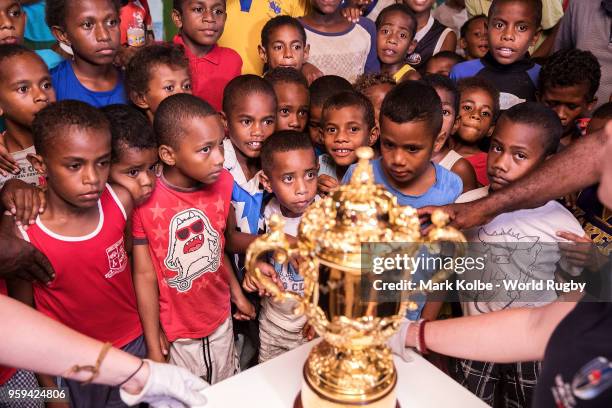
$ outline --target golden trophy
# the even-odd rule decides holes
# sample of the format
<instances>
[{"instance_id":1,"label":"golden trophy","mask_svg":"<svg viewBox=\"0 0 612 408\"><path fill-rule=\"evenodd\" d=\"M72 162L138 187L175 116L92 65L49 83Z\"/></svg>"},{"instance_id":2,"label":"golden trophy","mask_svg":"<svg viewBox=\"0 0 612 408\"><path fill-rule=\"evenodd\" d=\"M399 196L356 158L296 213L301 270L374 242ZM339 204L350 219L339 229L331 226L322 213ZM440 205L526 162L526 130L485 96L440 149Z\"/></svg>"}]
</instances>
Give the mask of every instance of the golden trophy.
<instances>
[{"instance_id":1,"label":"golden trophy","mask_svg":"<svg viewBox=\"0 0 612 408\"><path fill-rule=\"evenodd\" d=\"M393 254L398 248L413 255L425 244L433 252L439 250L439 242L450 242L462 251L465 239L459 231L444 225L449 221L445 213L437 212L432 215L433 228L426 237L421 237L419 220L415 208L398 206L396 198L381 186L374 184L374 174L369 162L374 152L366 146L357 150L359 161L350 182L328 196L312 204L303 216L298 231L297 244L290 245L283 231L283 225L279 218L273 218L270 223L271 231L252 243L246 255L247 273L273 295L273 300L295 302L295 314L305 314L309 322L323 340L313 348L304 366L302 389L295 402L295 407L314 408L334 408L366 405L370 407L390 408L398 406L394 390L398 378L390 350L385 343L397 330L408 309L417 307L402 293L393 302L378 303L375 296L363 297L362 275L371 272L362 268L362 264L371 264L371 257L382 252ZM304 296L281 290L257 266L262 256L271 252L278 263L283 263L293 256L299 259L299 272L304 278ZM431 280L440 281L446 279L453 270L437 270ZM324 306L319 304L323 297L327 298Z\"/></svg>"}]
</instances>

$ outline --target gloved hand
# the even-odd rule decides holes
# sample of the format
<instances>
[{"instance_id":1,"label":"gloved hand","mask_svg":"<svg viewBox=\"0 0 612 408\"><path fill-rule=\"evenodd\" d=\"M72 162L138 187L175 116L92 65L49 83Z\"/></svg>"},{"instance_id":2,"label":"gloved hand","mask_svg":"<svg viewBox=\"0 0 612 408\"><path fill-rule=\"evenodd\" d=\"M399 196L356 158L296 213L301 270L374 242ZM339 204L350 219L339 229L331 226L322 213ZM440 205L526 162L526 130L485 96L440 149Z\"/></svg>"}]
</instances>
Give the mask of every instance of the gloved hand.
<instances>
[{"instance_id":1,"label":"gloved hand","mask_svg":"<svg viewBox=\"0 0 612 408\"><path fill-rule=\"evenodd\" d=\"M136 395L128 393L124 390L120 388L120 397L126 404L131 406L144 402L148 403L152 408L166 408L201 407L205 405L207 401L205 397L201 394L202 390L210 385L184 368L168 364L157 363L147 359L144 361L148 364L150 374L141 392Z\"/></svg>"},{"instance_id":2,"label":"gloved hand","mask_svg":"<svg viewBox=\"0 0 612 408\"><path fill-rule=\"evenodd\" d=\"M387 340L387 345L395 355L397 355L402 358L406 362L412 361L408 349L405 345L409 326L416 323L406 318L404 318L400 326L400 330Z\"/></svg>"}]
</instances>

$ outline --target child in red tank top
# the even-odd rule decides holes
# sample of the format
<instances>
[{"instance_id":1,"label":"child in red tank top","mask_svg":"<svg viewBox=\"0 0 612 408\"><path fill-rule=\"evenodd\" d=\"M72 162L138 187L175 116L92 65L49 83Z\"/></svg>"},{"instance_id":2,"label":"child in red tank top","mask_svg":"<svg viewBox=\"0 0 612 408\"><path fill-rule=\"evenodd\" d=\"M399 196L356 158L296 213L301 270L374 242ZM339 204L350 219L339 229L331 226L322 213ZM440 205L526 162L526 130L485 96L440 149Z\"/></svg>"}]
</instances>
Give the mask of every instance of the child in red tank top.
<instances>
[{"instance_id":1,"label":"child in red tank top","mask_svg":"<svg viewBox=\"0 0 612 408\"><path fill-rule=\"evenodd\" d=\"M14 231L17 236L30 242L47 256L56 273L55 279L49 285L19 281L13 288L21 300L36 307L42 313L86 335L111 344L144 358L145 350L132 281L130 263L124 247L123 233L127 217L132 208L132 200L128 191L119 186L113 187L107 184L110 166L111 140L108 121L101 112L87 104L75 101L63 101L49 106L37 114L33 124L34 143L37 154L29 157L33 165L47 181L47 208L29 228L20 227ZM118 388L98 385L83 385L66 380L64 384L70 388L72 406L81 407L103 407L110 401L120 403ZM41 377L41 386L55 387L53 377ZM13 223L12 218L5 218L2 223Z\"/></svg>"}]
</instances>

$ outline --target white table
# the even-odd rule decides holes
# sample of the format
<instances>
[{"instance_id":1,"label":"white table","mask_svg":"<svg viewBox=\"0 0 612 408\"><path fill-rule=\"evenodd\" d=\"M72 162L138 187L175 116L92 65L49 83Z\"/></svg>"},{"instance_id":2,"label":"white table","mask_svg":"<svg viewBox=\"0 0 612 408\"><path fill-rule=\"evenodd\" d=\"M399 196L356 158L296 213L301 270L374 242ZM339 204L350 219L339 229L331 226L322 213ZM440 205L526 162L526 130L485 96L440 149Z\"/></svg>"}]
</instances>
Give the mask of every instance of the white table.
<instances>
[{"instance_id":1,"label":"white table","mask_svg":"<svg viewBox=\"0 0 612 408\"><path fill-rule=\"evenodd\" d=\"M254 367L206 389L204 393L208 399L207 407L216 408L292 408L294 400L301 386L303 365L311 348L320 340L314 340L309 343L267 362ZM443 407L464 408L487 408L488 406L418 354L412 353L413 361L406 363L398 357L394 357L398 375L397 395L402 408L428 407L437 408Z\"/></svg>"}]
</instances>

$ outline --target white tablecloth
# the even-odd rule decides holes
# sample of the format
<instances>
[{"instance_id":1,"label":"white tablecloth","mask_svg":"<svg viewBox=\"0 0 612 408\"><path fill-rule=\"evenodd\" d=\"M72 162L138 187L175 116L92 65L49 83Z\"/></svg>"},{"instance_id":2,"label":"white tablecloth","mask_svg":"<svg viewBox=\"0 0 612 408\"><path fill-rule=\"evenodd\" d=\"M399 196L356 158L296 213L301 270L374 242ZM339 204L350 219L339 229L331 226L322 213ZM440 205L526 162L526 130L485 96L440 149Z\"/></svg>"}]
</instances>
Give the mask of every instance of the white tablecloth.
<instances>
[{"instance_id":1,"label":"white tablecloth","mask_svg":"<svg viewBox=\"0 0 612 408\"><path fill-rule=\"evenodd\" d=\"M294 400L301 387L303 365L310 350L319 340L315 340L265 363L252 368L206 389L204 393L208 399L207 407L216 408L292 408ZM463 408L467 407L484 408L488 406L418 354L412 353L413 361L407 363L395 356L395 362L398 373L397 395L402 408L428 407L437 408L444 407Z\"/></svg>"}]
</instances>

